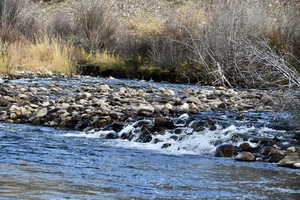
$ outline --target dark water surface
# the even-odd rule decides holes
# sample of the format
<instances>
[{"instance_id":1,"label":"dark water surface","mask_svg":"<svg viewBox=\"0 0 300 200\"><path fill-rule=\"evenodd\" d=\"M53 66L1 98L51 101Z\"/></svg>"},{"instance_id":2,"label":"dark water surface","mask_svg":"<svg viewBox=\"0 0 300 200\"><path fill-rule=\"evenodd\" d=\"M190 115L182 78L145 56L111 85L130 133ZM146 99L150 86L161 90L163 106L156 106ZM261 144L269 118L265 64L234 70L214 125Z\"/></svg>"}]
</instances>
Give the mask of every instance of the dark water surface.
<instances>
[{"instance_id":1,"label":"dark water surface","mask_svg":"<svg viewBox=\"0 0 300 200\"><path fill-rule=\"evenodd\" d=\"M114 145L117 141L106 142L107 140L90 137L72 137L67 135L82 134L78 132L60 131L54 129L24 125L2 124L0 126L0 199L121 199L137 199L141 200L155 199L159 200L172 199L292 199L296 200L300 199L300 171L291 169L277 167L273 164L256 162L252 163L235 162L231 159L217 158L208 155L204 156L199 155L165 154L159 151L133 148L126 148Z\"/></svg>"}]
</instances>

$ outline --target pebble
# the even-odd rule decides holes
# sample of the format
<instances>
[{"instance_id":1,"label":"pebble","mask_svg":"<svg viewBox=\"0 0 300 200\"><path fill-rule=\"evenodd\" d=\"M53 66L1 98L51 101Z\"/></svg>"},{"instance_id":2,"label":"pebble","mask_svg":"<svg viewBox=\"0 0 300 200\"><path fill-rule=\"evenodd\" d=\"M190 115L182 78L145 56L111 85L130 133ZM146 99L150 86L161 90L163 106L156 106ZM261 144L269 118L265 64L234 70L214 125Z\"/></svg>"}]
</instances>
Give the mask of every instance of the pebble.
<instances>
[{"instance_id":1,"label":"pebble","mask_svg":"<svg viewBox=\"0 0 300 200\"><path fill-rule=\"evenodd\" d=\"M46 116L48 112L47 108L43 108L38 111L37 112L35 115L36 118L41 118Z\"/></svg>"}]
</instances>

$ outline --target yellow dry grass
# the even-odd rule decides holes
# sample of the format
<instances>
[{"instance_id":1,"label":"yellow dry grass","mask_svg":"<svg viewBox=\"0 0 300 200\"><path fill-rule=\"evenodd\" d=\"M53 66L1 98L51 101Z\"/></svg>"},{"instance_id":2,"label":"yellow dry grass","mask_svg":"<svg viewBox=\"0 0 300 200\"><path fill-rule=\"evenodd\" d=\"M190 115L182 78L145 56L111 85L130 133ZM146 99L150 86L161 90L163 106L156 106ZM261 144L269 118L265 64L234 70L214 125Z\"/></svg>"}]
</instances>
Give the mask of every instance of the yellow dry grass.
<instances>
[{"instance_id":1,"label":"yellow dry grass","mask_svg":"<svg viewBox=\"0 0 300 200\"><path fill-rule=\"evenodd\" d=\"M90 53L85 51L81 49L79 52L77 52L76 56L79 61L80 62L101 66L101 69L112 69L121 67L125 66L125 60L120 56L111 54L107 52L94 53Z\"/></svg>"},{"instance_id":2,"label":"yellow dry grass","mask_svg":"<svg viewBox=\"0 0 300 200\"><path fill-rule=\"evenodd\" d=\"M62 73L69 74L73 72L73 63L72 59L74 50L74 47L61 41L58 39L50 39L47 37L42 37L34 43L27 41L21 41L15 42L9 45L6 49L3 49L0 55L0 71L5 72L12 72L16 70L25 70L35 72L41 72L50 71L56 73Z\"/></svg>"}]
</instances>

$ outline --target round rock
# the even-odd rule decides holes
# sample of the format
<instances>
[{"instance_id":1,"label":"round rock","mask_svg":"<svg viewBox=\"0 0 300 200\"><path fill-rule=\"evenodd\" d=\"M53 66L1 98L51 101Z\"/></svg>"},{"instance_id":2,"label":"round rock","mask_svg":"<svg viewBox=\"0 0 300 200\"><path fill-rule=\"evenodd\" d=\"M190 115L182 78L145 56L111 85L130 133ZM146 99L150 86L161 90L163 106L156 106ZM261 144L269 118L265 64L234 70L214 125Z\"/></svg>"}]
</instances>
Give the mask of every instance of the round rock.
<instances>
[{"instance_id":1,"label":"round rock","mask_svg":"<svg viewBox=\"0 0 300 200\"><path fill-rule=\"evenodd\" d=\"M236 155L234 159L238 161L255 161L256 159L256 157L250 152L242 151L244 152L240 152L237 156Z\"/></svg>"}]
</instances>

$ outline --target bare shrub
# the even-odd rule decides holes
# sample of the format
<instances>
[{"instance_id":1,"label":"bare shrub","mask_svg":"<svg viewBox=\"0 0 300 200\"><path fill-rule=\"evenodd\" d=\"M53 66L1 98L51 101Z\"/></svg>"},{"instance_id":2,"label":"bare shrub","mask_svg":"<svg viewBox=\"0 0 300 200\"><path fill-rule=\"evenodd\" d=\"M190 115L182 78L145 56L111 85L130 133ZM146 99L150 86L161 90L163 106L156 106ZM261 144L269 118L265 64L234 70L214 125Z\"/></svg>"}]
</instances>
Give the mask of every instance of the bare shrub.
<instances>
[{"instance_id":1,"label":"bare shrub","mask_svg":"<svg viewBox=\"0 0 300 200\"><path fill-rule=\"evenodd\" d=\"M18 35L17 30L17 25L20 14L23 7L23 1L19 0L4 0L0 2L0 39L4 42L10 42L13 40L15 40Z\"/></svg>"},{"instance_id":2,"label":"bare shrub","mask_svg":"<svg viewBox=\"0 0 300 200\"><path fill-rule=\"evenodd\" d=\"M194 32L198 32L199 28L203 26L206 21L206 16L201 7L199 7L200 4L193 2L183 4L182 6L176 5L177 8L169 9L165 15L167 19L163 20L163 30L158 34L154 35L151 39L151 46L149 55L152 62L161 67L176 68L190 63L189 57L189 53L186 47L182 44L186 43L189 40L191 33L193 36ZM189 30L188 34L185 30Z\"/></svg>"},{"instance_id":3,"label":"bare shrub","mask_svg":"<svg viewBox=\"0 0 300 200\"><path fill-rule=\"evenodd\" d=\"M273 28L272 21L275 20L272 16L268 15L267 8L254 1L243 1L233 0L219 1L217 0L207 8L207 23L203 26L195 30L184 26L182 27L189 36L189 40L184 43L185 47L189 49L190 53L189 57L194 63L198 65L200 71L204 71L202 78L203 82L215 85L222 85L234 87L249 87L266 86L263 81L278 81L279 76L291 83L298 84L298 76L292 66L278 54L279 50L272 49L269 44L267 36ZM182 41L177 42L182 43Z\"/></svg>"},{"instance_id":4,"label":"bare shrub","mask_svg":"<svg viewBox=\"0 0 300 200\"><path fill-rule=\"evenodd\" d=\"M65 13L61 11L54 13L50 18L47 29L47 34L48 32L49 37L60 38L66 40L70 40L73 38L74 34L74 32L72 24L72 20L70 16L69 16Z\"/></svg>"},{"instance_id":5,"label":"bare shrub","mask_svg":"<svg viewBox=\"0 0 300 200\"><path fill-rule=\"evenodd\" d=\"M79 2L75 8L74 13L74 31L78 34L76 34L78 42L87 50L92 51L107 49L112 47L114 42L114 38L117 26L117 21L114 14L113 2L109 2L102 0L88 0Z\"/></svg>"},{"instance_id":6,"label":"bare shrub","mask_svg":"<svg viewBox=\"0 0 300 200\"><path fill-rule=\"evenodd\" d=\"M0 15L1 27L14 26L17 24L17 21L22 9L23 5L23 1L19 0L2 0L0 3Z\"/></svg>"}]
</instances>

